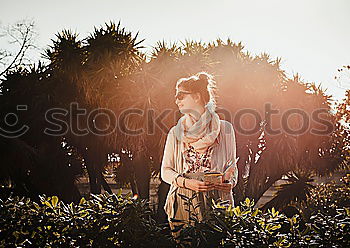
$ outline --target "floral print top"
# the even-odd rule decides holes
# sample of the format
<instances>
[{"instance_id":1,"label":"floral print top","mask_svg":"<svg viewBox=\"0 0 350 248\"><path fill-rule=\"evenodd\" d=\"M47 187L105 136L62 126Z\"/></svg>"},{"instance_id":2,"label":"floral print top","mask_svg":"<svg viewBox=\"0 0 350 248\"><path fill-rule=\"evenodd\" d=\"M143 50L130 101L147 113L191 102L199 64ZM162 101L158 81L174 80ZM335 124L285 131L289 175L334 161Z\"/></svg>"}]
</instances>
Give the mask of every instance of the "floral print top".
<instances>
[{"instance_id":1,"label":"floral print top","mask_svg":"<svg viewBox=\"0 0 350 248\"><path fill-rule=\"evenodd\" d=\"M189 145L189 148L185 150L183 154L184 158L185 161L188 166L186 173L205 172L210 171L211 167L211 159L212 147L209 147L205 153L199 153L195 151L193 146Z\"/></svg>"}]
</instances>

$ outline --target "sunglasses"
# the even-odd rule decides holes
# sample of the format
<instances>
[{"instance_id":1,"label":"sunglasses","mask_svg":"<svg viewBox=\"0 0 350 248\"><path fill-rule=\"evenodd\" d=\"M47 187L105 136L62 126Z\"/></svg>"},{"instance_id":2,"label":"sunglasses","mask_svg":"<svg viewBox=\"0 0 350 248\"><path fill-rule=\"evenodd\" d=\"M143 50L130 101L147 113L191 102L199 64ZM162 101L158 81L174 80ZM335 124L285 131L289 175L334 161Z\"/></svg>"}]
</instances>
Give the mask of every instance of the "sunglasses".
<instances>
[{"instance_id":1,"label":"sunglasses","mask_svg":"<svg viewBox=\"0 0 350 248\"><path fill-rule=\"evenodd\" d=\"M175 96L175 99L179 100L183 100L186 95L191 94L192 94L192 92L186 91L178 91Z\"/></svg>"}]
</instances>

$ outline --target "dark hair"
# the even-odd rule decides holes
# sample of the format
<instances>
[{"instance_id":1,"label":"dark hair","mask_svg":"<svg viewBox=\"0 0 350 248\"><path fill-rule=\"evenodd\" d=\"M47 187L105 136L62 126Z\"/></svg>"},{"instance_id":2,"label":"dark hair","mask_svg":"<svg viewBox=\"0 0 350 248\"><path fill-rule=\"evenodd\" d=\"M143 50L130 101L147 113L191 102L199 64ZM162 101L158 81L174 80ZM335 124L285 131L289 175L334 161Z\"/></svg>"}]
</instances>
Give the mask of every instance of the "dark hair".
<instances>
[{"instance_id":1,"label":"dark hair","mask_svg":"<svg viewBox=\"0 0 350 248\"><path fill-rule=\"evenodd\" d=\"M216 83L213 79L213 76L205 72L201 72L197 74L187 78L182 78L177 81L176 87L177 89L181 87L182 88L187 91L189 91L195 93L200 93L201 99L203 100L204 104L208 104L210 102L216 103Z\"/></svg>"}]
</instances>

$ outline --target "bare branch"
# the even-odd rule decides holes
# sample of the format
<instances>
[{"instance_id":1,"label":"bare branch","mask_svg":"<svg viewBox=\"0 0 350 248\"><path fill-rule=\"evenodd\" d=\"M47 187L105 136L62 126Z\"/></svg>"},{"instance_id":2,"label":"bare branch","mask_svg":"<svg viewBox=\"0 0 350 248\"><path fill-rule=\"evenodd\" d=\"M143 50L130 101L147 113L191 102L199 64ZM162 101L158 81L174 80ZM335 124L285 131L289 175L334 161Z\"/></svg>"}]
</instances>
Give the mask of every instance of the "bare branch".
<instances>
[{"instance_id":1,"label":"bare branch","mask_svg":"<svg viewBox=\"0 0 350 248\"><path fill-rule=\"evenodd\" d=\"M6 68L0 73L0 77L10 70L19 66L22 65L26 55L29 49L36 48L34 44L35 39L37 34L34 30L34 21L22 20L10 26L8 26L1 32L0 37L4 38L5 37L9 38L8 44L15 44L20 46L18 52L14 55L9 52L5 50L0 52L0 63L6 66L7 62L3 60L12 56L13 58Z\"/></svg>"}]
</instances>

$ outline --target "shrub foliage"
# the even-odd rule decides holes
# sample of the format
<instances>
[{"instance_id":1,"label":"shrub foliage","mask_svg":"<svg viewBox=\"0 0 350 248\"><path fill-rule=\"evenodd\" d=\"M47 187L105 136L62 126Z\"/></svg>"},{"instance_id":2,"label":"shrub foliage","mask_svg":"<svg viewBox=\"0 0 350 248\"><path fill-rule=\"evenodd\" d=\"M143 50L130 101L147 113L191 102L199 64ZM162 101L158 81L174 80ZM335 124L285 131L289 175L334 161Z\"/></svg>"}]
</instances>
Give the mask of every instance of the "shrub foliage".
<instances>
[{"instance_id":1,"label":"shrub foliage","mask_svg":"<svg viewBox=\"0 0 350 248\"><path fill-rule=\"evenodd\" d=\"M332 184L316 187L307 201L309 214L306 220L303 215L296 215L289 217L273 208L266 211L254 208L254 201L247 198L236 207L225 207L219 202L212 204L212 208L201 222L193 216L188 220L182 220L176 231L178 235L173 235L168 225L158 223L152 218L153 214L146 201L131 197L131 195L122 196L121 191L117 194L108 194L94 195L88 200L82 198L79 204L66 204L55 196L49 197L42 196L39 204L27 198L11 197L4 201L0 201L0 246L27 247L37 246L42 247L350 247L350 241L348 235L350 228L349 186L350 174L344 178L341 185ZM341 199L334 199L333 204L329 204L326 199L334 195Z\"/></svg>"}]
</instances>

